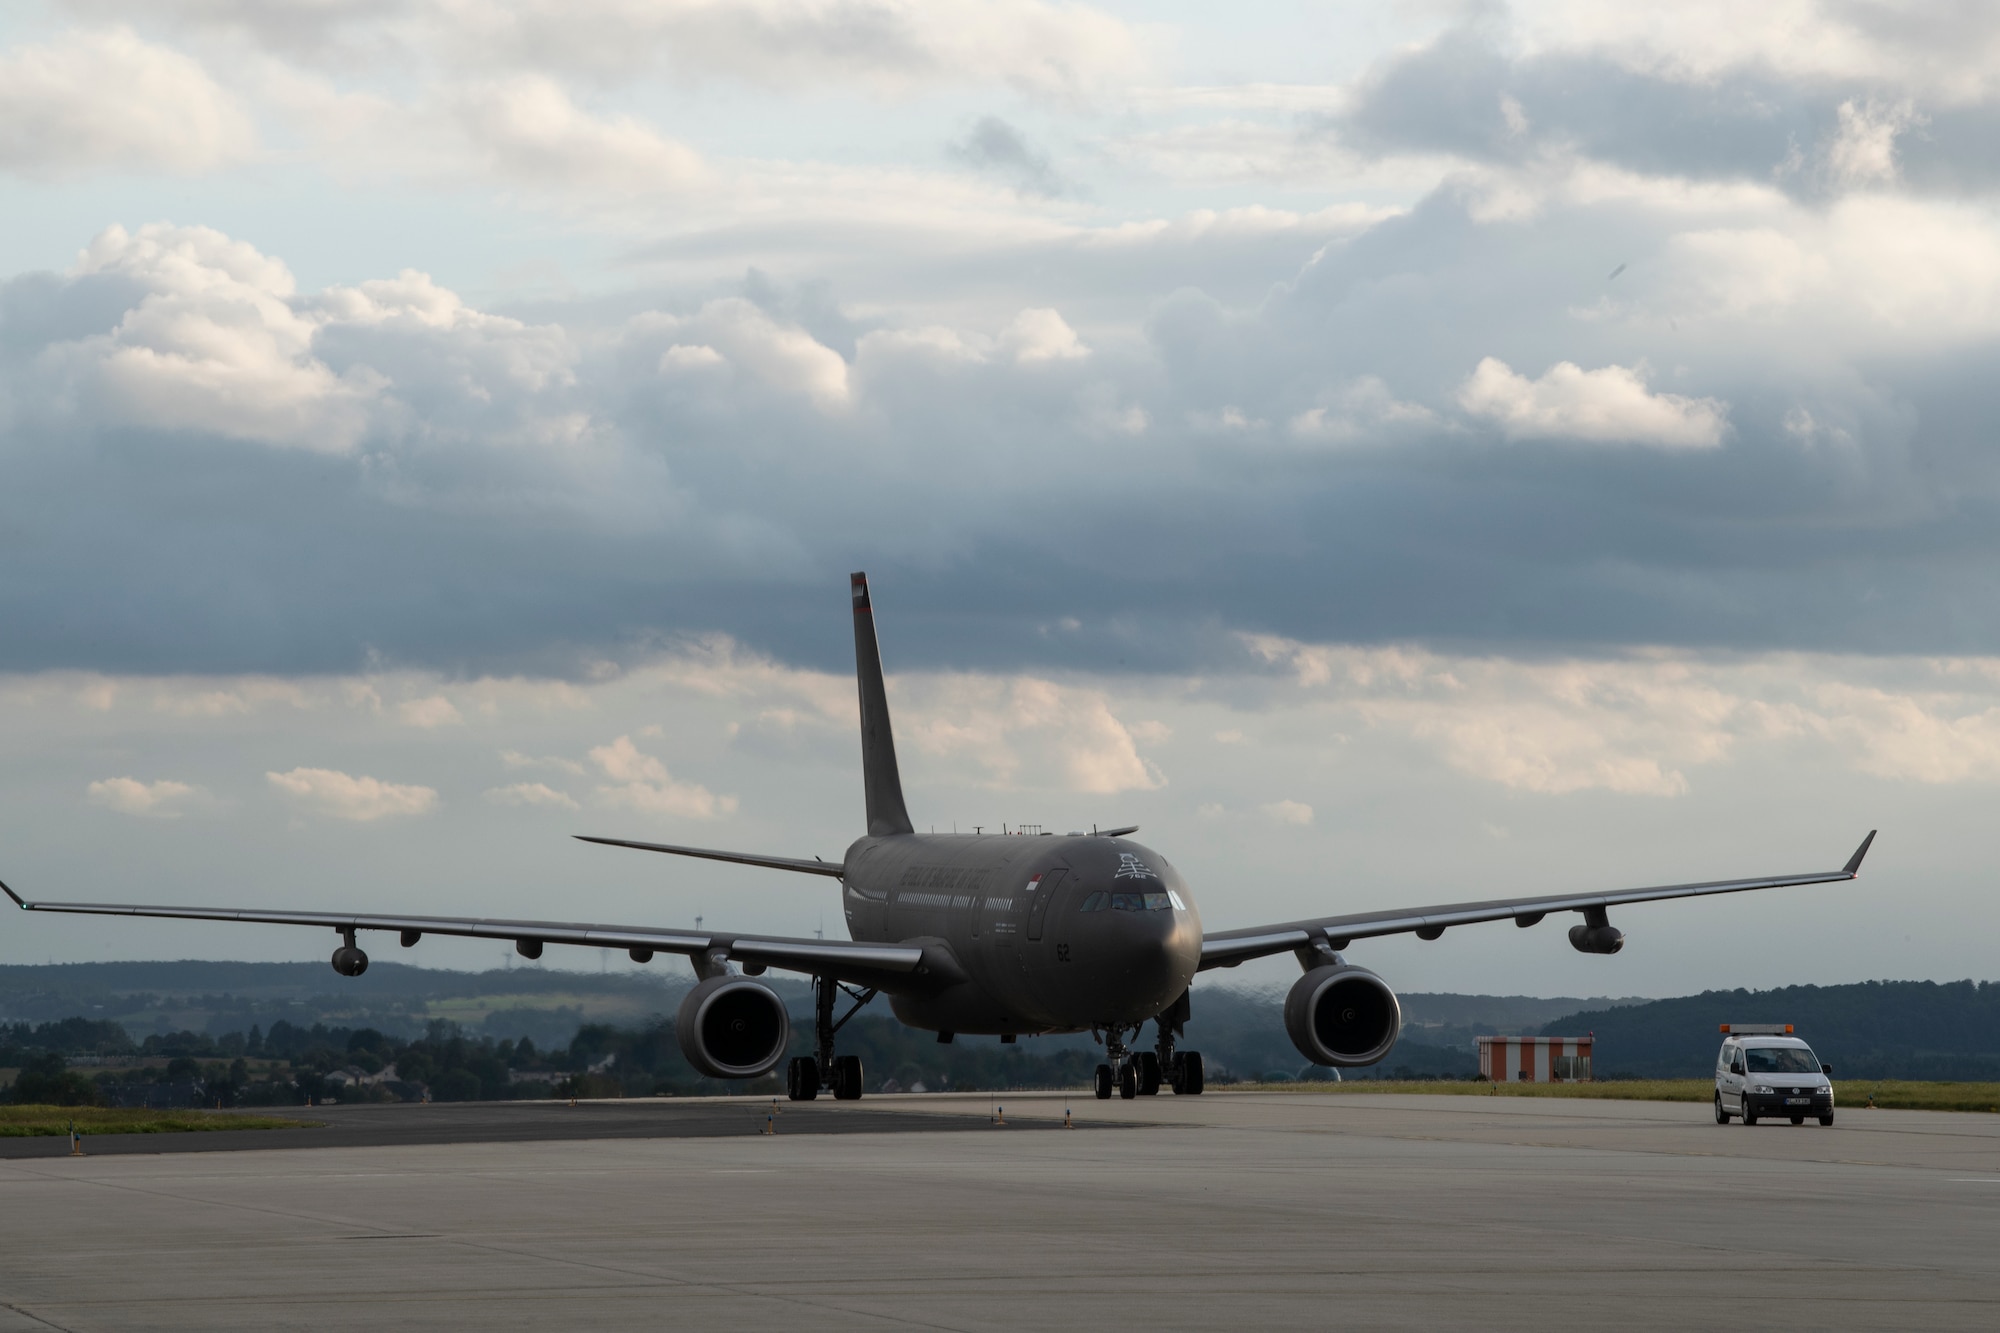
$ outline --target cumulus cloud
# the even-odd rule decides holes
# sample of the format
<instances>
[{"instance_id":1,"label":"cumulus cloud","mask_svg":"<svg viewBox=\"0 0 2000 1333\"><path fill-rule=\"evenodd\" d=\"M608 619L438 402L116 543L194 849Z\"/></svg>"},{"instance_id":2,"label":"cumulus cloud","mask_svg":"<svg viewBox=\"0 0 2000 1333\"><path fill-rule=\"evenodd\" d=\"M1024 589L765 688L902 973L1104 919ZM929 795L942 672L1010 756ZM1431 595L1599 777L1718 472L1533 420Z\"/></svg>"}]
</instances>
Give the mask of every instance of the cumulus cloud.
<instances>
[{"instance_id":1,"label":"cumulus cloud","mask_svg":"<svg viewBox=\"0 0 2000 1333\"><path fill-rule=\"evenodd\" d=\"M1088 349L1058 311L1044 308L1024 310L1002 331L999 340L1000 349L1019 363L1078 360L1089 356Z\"/></svg>"},{"instance_id":2,"label":"cumulus cloud","mask_svg":"<svg viewBox=\"0 0 2000 1333\"><path fill-rule=\"evenodd\" d=\"M130 777L117 777L88 783L87 796L92 803L126 814L159 818L178 818L192 800L201 794L198 788L186 783L163 779L145 783Z\"/></svg>"},{"instance_id":3,"label":"cumulus cloud","mask_svg":"<svg viewBox=\"0 0 2000 1333\"><path fill-rule=\"evenodd\" d=\"M397 708L398 716L407 725L423 729L429 729L462 723L463 717L451 700L440 694L425 698L402 701Z\"/></svg>"},{"instance_id":4,"label":"cumulus cloud","mask_svg":"<svg viewBox=\"0 0 2000 1333\"><path fill-rule=\"evenodd\" d=\"M1510 439L1574 439L1594 442L1640 444L1676 448L1714 448L1721 443L1727 420L1725 405L1714 399L1649 392L1642 371L1614 365L1587 372L1571 362L1559 362L1533 381L1494 357L1485 357L1457 393L1458 404L1470 414L1495 420Z\"/></svg>"},{"instance_id":5,"label":"cumulus cloud","mask_svg":"<svg viewBox=\"0 0 2000 1333\"><path fill-rule=\"evenodd\" d=\"M734 796L718 796L702 785L674 780L661 760L639 750L630 735L622 735L609 744L590 749L589 756L611 782L597 787L598 796L609 804L626 806L644 812L707 821L734 815L738 802Z\"/></svg>"},{"instance_id":6,"label":"cumulus cloud","mask_svg":"<svg viewBox=\"0 0 2000 1333\"><path fill-rule=\"evenodd\" d=\"M489 155L494 170L502 176L558 185L577 185L628 193L643 193L684 188L701 180L705 173L699 154L628 115L592 116L577 106L560 84L543 76L521 75L506 80L477 84L458 93L458 113L468 139Z\"/></svg>"},{"instance_id":7,"label":"cumulus cloud","mask_svg":"<svg viewBox=\"0 0 2000 1333\"><path fill-rule=\"evenodd\" d=\"M489 789L483 793L483 799L493 804L522 807L546 807L575 810L580 808L577 802L567 794L542 783L517 783Z\"/></svg>"},{"instance_id":8,"label":"cumulus cloud","mask_svg":"<svg viewBox=\"0 0 2000 1333\"><path fill-rule=\"evenodd\" d=\"M350 450L366 427L369 405L381 389L381 377L362 369L341 376L311 353L317 323L294 306L295 284L287 266L211 229L150 224L133 233L115 225L99 235L81 257L79 274L119 276L145 293L110 331L52 347L44 357L78 381L78 392L116 420L155 429L182 430L330 452Z\"/></svg>"},{"instance_id":9,"label":"cumulus cloud","mask_svg":"<svg viewBox=\"0 0 2000 1333\"><path fill-rule=\"evenodd\" d=\"M1140 755L1135 730L1115 716L1103 692L1036 679L959 676L926 682L927 688L898 713L898 722L920 752L955 764L969 762L982 782L1002 789L1045 788L1100 794L1160 788L1166 776Z\"/></svg>"},{"instance_id":10,"label":"cumulus cloud","mask_svg":"<svg viewBox=\"0 0 2000 1333\"><path fill-rule=\"evenodd\" d=\"M823 411L837 411L850 403L849 367L845 359L799 325L778 319L747 299L729 296L708 302L688 317L654 316L642 324L642 333L667 332L676 340L661 354L657 369L664 374L706 370L727 364L741 368L755 383L802 396Z\"/></svg>"},{"instance_id":11,"label":"cumulus cloud","mask_svg":"<svg viewBox=\"0 0 2000 1333\"><path fill-rule=\"evenodd\" d=\"M860 0L755 0L725 5L689 0L635 6L615 0L560 4L542 0L495 9L430 0L391 4L313 6L297 20L278 20L258 6L190 0L145 7L126 0L97 0L99 9L136 14L167 8L181 23L231 28L296 58L326 62L356 58L356 47L384 45L453 69L520 68L553 69L602 81L638 79L664 67L689 80L732 78L771 88L856 84L885 94L990 81L1044 96L1078 98L1145 67L1140 40L1129 26L1093 8L1034 0Z\"/></svg>"},{"instance_id":12,"label":"cumulus cloud","mask_svg":"<svg viewBox=\"0 0 2000 1333\"><path fill-rule=\"evenodd\" d=\"M307 811L331 818L361 822L424 814L437 807L438 791L426 786L389 783L367 776L354 776L335 770L301 767L281 773L273 771L264 774L268 783Z\"/></svg>"},{"instance_id":13,"label":"cumulus cloud","mask_svg":"<svg viewBox=\"0 0 2000 1333\"><path fill-rule=\"evenodd\" d=\"M192 57L143 41L123 27L103 31L68 31L49 44L20 46L0 52L0 169L38 178L69 178L106 170L199 174L244 160L253 153L257 140L249 117Z\"/></svg>"}]
</instances>

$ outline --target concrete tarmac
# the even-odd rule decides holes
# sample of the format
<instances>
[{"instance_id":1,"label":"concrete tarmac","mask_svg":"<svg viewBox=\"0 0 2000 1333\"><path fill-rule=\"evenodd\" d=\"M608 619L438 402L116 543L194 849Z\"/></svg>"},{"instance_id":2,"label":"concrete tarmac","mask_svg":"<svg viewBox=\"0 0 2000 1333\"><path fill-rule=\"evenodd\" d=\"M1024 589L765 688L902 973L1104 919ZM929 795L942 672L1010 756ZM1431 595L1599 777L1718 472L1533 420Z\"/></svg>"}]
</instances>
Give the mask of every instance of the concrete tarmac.
<instances>
[{"instance_id":1,"label":"concrete tarmac","mask_svg":"<svg viewBox=\"0 0 2000 1333\"><path fill-rule=\"evenodd\" d=\"M241 1114L280 1116L305 1122L303 1128L280 1130L217 1130L187 1133L93 1134L84 1139L85 1155L436 1145L493 1142L547 1142L583 1139L737 1137L759 1133L781 1115L788 1134L971 1131L983 1128L978 1119L946 1112L835 1103L830 1099L801 1105L743 1098L586 1101L573 1106L565 1101L439 1103L421 1106L402 1104L285 1108ZM67 1136L0 1138L0 1159L68 1156ZM1022 1128L1051 1128L1046 1122L1028 1121Z\"/></svg>"},{"instance_id":2,"label":"concrete tarmac","mask_svg":"<svg viewBox=\"0 0 2000 1333\"><path fill-rule=\"evenodd\" d=\"M1842 1109L1837 1126L1715 1126L1705 1105L1454 1097L1215 1093L1200 1098L1068 1103L1085 1124L1125 1126L1123 1133L1021 1132L1060 1121L1064 1097L1011 1094L999 1128L987 1097L884 1097L808 1108L812 1114L961 1115L978 1133L794 1133L785 1114L775 1136L612 1138L0 1160L0 1329L652 1328L674 1326L957 1329L1275 1326L1472 1327L1990 1328L2000 1324L2000 1116Z\"/></svg>"}]
</instances>

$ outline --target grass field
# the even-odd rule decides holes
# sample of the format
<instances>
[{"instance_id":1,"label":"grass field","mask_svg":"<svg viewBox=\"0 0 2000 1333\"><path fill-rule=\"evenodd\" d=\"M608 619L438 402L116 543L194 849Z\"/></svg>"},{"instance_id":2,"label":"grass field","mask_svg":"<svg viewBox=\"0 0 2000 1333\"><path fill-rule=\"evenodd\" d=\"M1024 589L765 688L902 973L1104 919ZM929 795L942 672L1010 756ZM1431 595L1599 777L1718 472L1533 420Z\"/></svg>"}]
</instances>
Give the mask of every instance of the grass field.
<instances>
[{"instance_id":1,"label":"grass field","mask_svg":"<svg viewBox=\"0 0 2000 1333\"><path fill-rule=\"evenodd\" d=\"M1707 1103L1714 1097L1713 1079L1657 1080L1626 1080L1569 1084L1515 1083L1478 1083L1467 1081L1381 1081L1356 1079L1340 1082L1312 1082L1230 1085L1215 1091L1308 1092L1360 1095L1395 1094L1642 1100ZM2000 1113L2000 1082L1965 1083L1835 1079L1836 1105L1842 1110L1864 1109L1871 1098L1877 1108Z\"/></svg>"},{"instance_id":2,"label":"grass field","mask_svg":"<svg viewBox=\"0 0 2000 1333\"><path fill-rule=\"evenodd\" d=\"M125 1108L70 1108L38 1105L0 1106L0 1137L65 1136L73 1123L81 1134L172 1133L248 1129L276 1129L304 1127L309 1122L268 1116L255 1116L216 1112Z\"/></svg>"}]
</instances>

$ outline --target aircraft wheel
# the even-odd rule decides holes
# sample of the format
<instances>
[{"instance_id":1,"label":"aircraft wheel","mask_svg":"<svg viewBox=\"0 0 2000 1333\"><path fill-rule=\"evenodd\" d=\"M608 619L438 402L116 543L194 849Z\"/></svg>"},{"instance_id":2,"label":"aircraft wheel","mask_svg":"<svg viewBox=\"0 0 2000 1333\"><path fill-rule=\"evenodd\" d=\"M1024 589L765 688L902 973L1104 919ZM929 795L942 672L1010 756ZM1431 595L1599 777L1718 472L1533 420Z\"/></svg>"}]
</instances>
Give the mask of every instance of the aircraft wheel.
<instances>
[{"instance_id":1,"label":"aircraft wheel","mask_svg":"<svg viewBox=\"0 0 2000 1333\"><path fill-rule=\"evenodd\" d=\"M795 1101L815 1101L820 1088L820 1077L816 1059L809 1056L791 1058L787 1067L787 1091L789 1099Z\"/></svg>"},{"instance_id":2,"label":"aircraft wheel","mask_svg":"<svg viewBox=\"0 0 2000 1333\"><path fill-rule=\"evenodd\" d=\"M1204 1066L1201 1053L1189 1051L1176 1054L1177 1077L1173 1086L1176 1093L1182 1095L1200 1095L1204 1089Z\"/></svg>"},{"instance_id":3,"label":"aircraft wheel","mask_svg":"<svg viewBox=\"0 0 2000 1333\"><path fill-rule=\"evenodd\" d=\"M1139 1083L1136 1061L1127 1060L1118 1071L1118 1088L1120 1098L1126 1100L1134 1099L1138 1095Z\"/></svg>"},{"instance_id":4,"label":"aircraft wheel","mask_svg":"<svg viewBox=\"0 0 2000 1333\"><path fill-rule=\"evenodd\" d=\"M1795 1125L1802 1125L1805 1118L1803 1114L1797 1114L1790 1117L1791 1124Z\"/></svg>"},{"instance_id":5,"label":"aircraft wheel","mask_svg":"<svg viewBox=\"0 0 2000 1333\"><path fill-rule=\"evenodd\" d=\"M1107 1064L1101 1064L1095 1068L1094 1089L1096 1098L1100 1100L1106 1100L1110 1099L1113 1082L1112 1068Z\"/></svg>"},{"instance_id":6,"label":"aircraft wheel","mask_svg":"<svg viewBox=\"0 0 2000 1333\"><path fill-rule=\"evenodd\" d=\"M1162 1081L1160 1064L1157 1055L1153 1052L1141 1052L1135 1058L1138 1077L1138 1095L1145 1096L1158 1095Z\"/></svg>"},{"instance_id":7,"label":"aircraft wheel","mask_svg":"<svg viewBox=\"0 0 2000 1333\"><path fill-rule=\"evenodd\" d=\"M1731 1118L1729 1114L1724 1108L1719 1092L1714 1096L1714 1111L1716 1123L1726 1125Z\"/></svg>"},{"instance_id":8,"label":"aircraft wheel","mask_svg":"<svg viewBox=\"0 0 2000 1333\"><path fill-rule=\"evenodd\" d=\"M859 1100L862 1096L863 1066L859 1056L850 1055L837 1057L834 1062L835 1096L837 1100Z\"/></svg>"}]
</instances>

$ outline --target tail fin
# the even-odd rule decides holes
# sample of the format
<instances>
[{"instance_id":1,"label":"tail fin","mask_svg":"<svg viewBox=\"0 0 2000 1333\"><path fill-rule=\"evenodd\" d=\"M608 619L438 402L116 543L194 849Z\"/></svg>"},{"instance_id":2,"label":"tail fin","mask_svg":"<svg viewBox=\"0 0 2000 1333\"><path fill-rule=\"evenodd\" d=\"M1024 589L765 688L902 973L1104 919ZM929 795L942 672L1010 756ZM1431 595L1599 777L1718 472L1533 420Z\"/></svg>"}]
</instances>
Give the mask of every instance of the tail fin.
<instances>
[{"instance_id":1,"label":"tail fin","mask_svg":"<svg viewBox=\"0 0 2000 1333\"><path fill-rule=\"evenodd\" d=\"M851 575L868 833L874 837L914 832L905 806L891 728L879 648L865 573L857 572Z\"/></svg>"}]
</instances>

